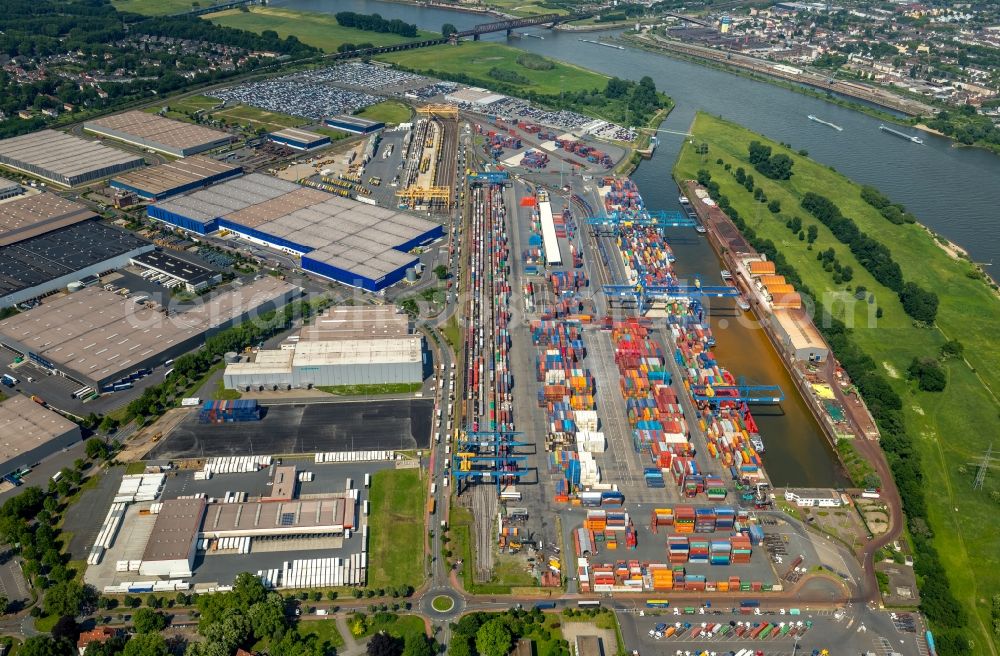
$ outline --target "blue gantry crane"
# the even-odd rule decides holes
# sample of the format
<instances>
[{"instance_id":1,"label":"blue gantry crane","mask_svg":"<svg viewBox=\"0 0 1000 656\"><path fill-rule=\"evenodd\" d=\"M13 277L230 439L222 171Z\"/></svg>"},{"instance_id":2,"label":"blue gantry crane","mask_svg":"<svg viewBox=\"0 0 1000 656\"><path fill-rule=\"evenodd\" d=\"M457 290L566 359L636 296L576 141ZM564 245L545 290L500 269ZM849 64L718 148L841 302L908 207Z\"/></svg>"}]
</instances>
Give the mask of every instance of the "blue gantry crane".
<instances>
[{"instance_id":1,"label":"blue gantry crane","mask_svg":"<svg viewBox=\"0 0 1000 656\"><path fill-rule=\"evenodd\" d=\"M467 175L467 181L472 185L481 184L504 184L508 182L509 178L508 172L504 171L480 171L478 172L472 172Z\"/></svg>"},{"instance_id":2,"label":"blue gantry crane","mask_svg":"<svg viewBox=\"0 0 1000 656\"><path fill-rule=\"evenodd\" d=\"M627 300L634 302L640 314L644 314L651 302L660 301L668 301L681 298L687 298L695 300L707 297L732 298L740 296L739 290L735 287L726 285L718 286L711 286L701 285L700 281L696 279L694 284L678 284L663 286L648 286L640 281L634 284L620 284L604 285L603 290L608 299Z\"/></svg>"},{"instance_id":3,"label":"blue gantry crane","mask_svg":"<svg viewBox=\"0 0 1000 656\"><path fill-rule=\"evenodd\" d=\"M740 376L736 385L692 385L692 395L695 400L717 404L724 401L761 405L775 405L780 403L786 398L780 386L774 385L763 385L749 384L745 378Z\"/></svg>"},{"instance_id":4,"label":"blue gantry crane","mask_svg":"<svg viewBox=\"0 0 1000 656\"><path fill-rule=\"evenodd\" d=\"M529 458L515 453L515 448L533 445L514 439L522 433L510 431L477 431L469 430L462 433L458 439L456 451L452 457L452 473L458 487L463 480L471 482L494 482L499 495L502 483L520 479L530 471L521 465Z\"/></svg>"},{"instance_id":5,"label":"blue gantry crane","mask_svg":"<svg viewBox=\"0 0 1000 656\"><path fill-rule=\"evenodd\" d=\"M698 224L696 220L676 211L650 211L644 210L637 215L632 215L616 211L610 212L607 216L597 217L588 217L585 221L597 235L616 235L621 225L649 226L659 228L671 228L696 227Z\"/></svg>"}]
</instances>

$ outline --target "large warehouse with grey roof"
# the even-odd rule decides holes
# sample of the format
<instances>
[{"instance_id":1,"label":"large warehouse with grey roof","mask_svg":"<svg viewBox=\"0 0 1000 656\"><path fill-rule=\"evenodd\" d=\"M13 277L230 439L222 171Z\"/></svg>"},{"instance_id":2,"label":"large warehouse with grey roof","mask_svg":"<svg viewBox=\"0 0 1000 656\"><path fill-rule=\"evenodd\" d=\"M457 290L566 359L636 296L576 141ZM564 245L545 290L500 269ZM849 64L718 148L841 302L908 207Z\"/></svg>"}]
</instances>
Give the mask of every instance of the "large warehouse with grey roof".
<instances>
[{"instance_id":1,"label":"large warehouse with grey roof","mask_svg":"<svg viewBox=\"0 0 1000 656\"><path fill-rule=\"evenodd\" d=\"M225 132L202 126L169 119L158 115L136 110L104 117L83 123L85 130L128 143L179 157L185 157L226 145L233 140L233 136Z\"/></svg>"},{"instance_id":2,"label":"large warehouse with grey roof","mask_svg":"<svg viewBox=\"0 0 1000 656\"><path fill-rule=\"evenodd\" d=\"M20 394L16 394L10 398L0 402L0 476L5 476L25 467L29 467L49 456L81 440L81 431L78 425L59 414Z\"/></svg>"},{"instance_id":3,"label":"large warehouse with grey roof","mask_svg":"<svg viewBox=\"0 0 1000 656\"><path fill-rule=\"evenodd\" d=\"M0 201L0 308L43 296L83 278L126 266L131 258L154 249L152 244L126 231L100 223L94 213L79 203L48 193L36 193Z\"/></svg>"},{"instance_id":4,"label":"large warehouse with grey roof","mask_svg":"<svg viewBox=\"0 0 1000 656\"><path fill-rule=\"evenodd\" d=\"M200 346L206 337L268 309L282 306L299 294L301 288L270 277L264 277L249 284L221 293L190 307L169 308L169 313L162 308L143 304L97 287L86 288L74 293L52 298L34 308L0 321L0 344L56 374L65 376L81 384L103 389L144 369L151 368Z\"/></svg>"},{"instance_id":5,"label":"large warehouse with grey roof","mask_svg":"<svg viewBox=\"0 0 1000 656\"><path fill-rule=\"evenodd\" d=\"M106 146L96 141L88 140L53 130L43 130L0 141L0 165L67 187L78 186L145 165L142 157Z\"/></svg>"},{"instance_id":6,"label":"large warehouse with grey roof","mask_svg":"<svg viewBox=\"0 0 1000 656\"><path fill-rule=\"evenodd\" d=\"M407 269L417 265L417 257L407 252L441 237L444 233L441 225L416 216L363 203L260 174L252 174L187 195L176 197L147 208L150 217L198 234L205 234L224 229L252 242L302 256L303 270L349 285L372 291L378 291L401 280Z\"/></svg>"},{"instance_id":7,"label":"large warehouse with grey roof","mask_svg":"<svg viewBox=\"0 0 1000 656\"><path fill-rule=\"evenodd\" d=\"M224 163L203 155L184 158L155 166L125 173L111 179L110 184L112 188L134 192L140 197L147 200L159 200L175 195L199 189L229 178L242 175L241 166Z\"/></svg>"}]
</instances>

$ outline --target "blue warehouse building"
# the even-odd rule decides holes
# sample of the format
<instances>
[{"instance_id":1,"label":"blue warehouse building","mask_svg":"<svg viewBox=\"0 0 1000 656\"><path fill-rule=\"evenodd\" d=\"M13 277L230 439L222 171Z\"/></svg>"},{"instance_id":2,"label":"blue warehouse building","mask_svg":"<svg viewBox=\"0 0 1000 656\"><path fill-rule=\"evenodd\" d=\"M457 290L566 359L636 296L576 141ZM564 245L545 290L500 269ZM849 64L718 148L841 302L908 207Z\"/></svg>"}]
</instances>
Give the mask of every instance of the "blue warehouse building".
<instances>
[{"instance_id":1,"label":"blue warehouse building","mask_svg":"<svg viewBox=\"0 0 1000 656\"><path fill-rule=\"evenodd\" d=\"M385 128L385 123L348 115L340 115L324 119L325 126L355 134L369 134Z\"/></svg>"},{"instance_id":2,"label":"blue warehouse building","mask_svg":"<svg viewBox=\"0 0 1000 656\"><path fill-rule=\"evenodd\" d=\"M205 187L242 174L242 167L218 161L206 156L199 156L184 158L156 166L126 173L112 178L109 183L112 188L133 192L144 200L159 200Z\"/></svg>"},{"instance_id":3,"label":"blue warehouse building","mask_svg":"<svg viewBox=\"0 0 1000 656\"><path fill-rule=\"evenodd\" d=\"M294 128L286 128L266 135L269 141L295 149L304 151L330 145L331 139L327 136L307 131Z\"/></svg>"},{"instance_id":4,"label":"blue warehouse building","mask_svg":"<svg viewBox=\"0 0 1000 656\"><path fill-rule=\"evenodd\" d=\"M261 174L251 174L210 188L149 206L148 213L150 217L196 234L206 234L219 230L226 230L245 240L301 257L302 268L306 271L347 285L371 291L379 291L403 279L408 269L416 267L418 258L408 252L444 236L443 225L412 215L345 198Z\"/></svg>"}]
</instances>

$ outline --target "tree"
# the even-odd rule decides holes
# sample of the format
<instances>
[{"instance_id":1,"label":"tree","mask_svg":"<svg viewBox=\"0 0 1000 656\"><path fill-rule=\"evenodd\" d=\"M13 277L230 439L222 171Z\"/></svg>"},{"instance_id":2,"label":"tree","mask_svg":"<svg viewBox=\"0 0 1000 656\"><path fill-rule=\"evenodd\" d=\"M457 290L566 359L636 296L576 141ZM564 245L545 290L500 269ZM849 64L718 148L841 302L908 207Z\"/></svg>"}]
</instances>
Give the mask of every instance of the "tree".
<instances>
[{"instance_id":1,"label":"tree","mask_svg":"<svg viewBox=\"0 0 1000 656\"><path fill-rule=\"evenodd\" d=\"M427 638L423 633L417 633L408 637L405 642L405 646L401 656L434 656L434 649L432 645L432 641Z\"/></svg>"},{"instance_id":2,"label":"tree","mask_svg":"<svg viewBox=\"0 0 1000 656\"><path fill-rule=\"evenodd\" d=\"M166 616L149 608L140 608L133 614L133 623L135 631L141 634L158 632L164 629L167 625L167 620Z\"/></svg>"},{"instance_id":3,"label":"tree","mask_svg":"<svg viewBox=\"0 0 1000 656\"><path fill-rule=\"evenodd\" d=\"M936 359L932 358L916 358L915 356L907 370L908 378L918 380L918 386L922 391L939 392L945 389L947 382L946 373Z\"/></svg>"},{"instance_id":4,"label":"tree","mask_svg":"<svg viewBox=\"0 0 1000 656\"><path fill-rule=\"evenodd\" d=\"M807 229L807 240L810 245L815 242L818 236L818 229L816 225L810 225Z\"/></svg>"},{"instance_id":5,"label":"tree","mask_svg":"<svg viewBox=\"0 0 1000 656\"><path fill-rule=\"evenodd\" d=\"M54 585L47 590L44 597L43 606L46 615L66 615L74 617L79 614L86 599L86 593L83 587L75 581L71 580Z\"/></svg>"},{"instance_id":6,"label":"tree","mask_svg":"<svg viewBox=\"0 0 1000 656\"><path fill-rule=\"evenodd\" d=\"M107 450L107 448L103 441L97 438L90 438L85 444L85 452L88 458L96 460L104 458ZM109 432L105 426L105 422L109 422L108 427L115 421L109 417L105 417L100 426L105 432Z\"/></svg>"},{"instance_id":7,"label":"tree","mask_svg":"<svg viewBox=\"0 0 1000 656\"><path fill-rule=\"evenodd\" d=\"M941 346L940 353L942 359L961 358L964 352L964 346L959 340L950 340Z\"/></svg>"},{"instance_id":8,"label":"tree","mask_svg":"<svg viewBox=\"0 0 1000 656\"><path fill-rule=\"evenodd\" d=\"M121 656L168 656L169 652L165 639L159 633L145 633L135 635L128 641Z\"/></svg>"},{"instance_id":9,"label":"tree","mask_svg":"<svg viewBox=\"0 0 1000 656\"><path fill-rule=\"evenodd\" d=\"M80 632L80 628L73 616L64 615L59 618L51 631L52 636L57 640L65 639L73 643L77 642Z\"/></svg>"},{"instance_id":10,"label":"tree","mask_svg":"<svg viewBox=\"0 0 1000 656\"><path fill-rule=\"evenodd\" d=\"M441 264L435 267L434 272L439 280L443 280L447 278L449 271L447 265Z\"/></svg>"},{"instance_id":11,"label":"tree","mask_svg":"<svg viewBox=\"0 0 1000 656\"><path fill-rule=\"evenodd\" d=\"M479 628L476 635L476 646L478 653L484 656L505 656L509 653L512 643L512 636L506 625L498 618L489 621Z\"/></svg>"},{"instance_id":12,"label":"tree","mask_svg":"<svg viewBox=\"0 0 1000 656\"><path fill-rule=\"evenodd\" d=\"M8 598L4 595L0 595L0 615L7 614L10 606Z\"/></svg>"},{"instance_id":13,"label":"tree","mask_svg":"<svg viewBox=\"0 0 1000 656\"><path fill-rule=\"evenodd\" d=\"M18 653L22 656L64 656L74 649L72 644L68 644L63 640L57 640L50 636L42 635L28 638L24 643Z\"/></svg>"},{"instance_id":14,"label":"tree","mask_svg":"<svg viewBox=\"0 0 1000 656\"><path fill-rule=\"evenodd\" d=\"M935 322L939 300L935 293L923 289L915 283L910 282L904 284L899 293L899 297L905 312L913 318L924 323L931 324Z\"/></svg>"},{"instance_id":15,"label":"tree","mask_svg":"<svg viewBox=\"0 0 1000 656\"><path fill-rule=\"evenodd\" d=\"M379 632L370 638L367 648L367 656L401 656L404 646L399 639L384 632Z\"/></svg>"},{"instance_id":16,"label":"tree","mask_svg":"<svg viewBox=\"0 0 1000 656\"><path fill-rule=\"evenodd\" d=\"M273 639L280 637L288 627L284 601L279 594L270 592L266 600L252 605L247 612L253 628L254 635L259 639L267 637Z\"/></svg>"},{"instance_id":17,"label":"tree","mask_svg":"<svg viewBox=\"0 0 1000 656\"><path fill-rule=\"evenodd\" d=\"M449 38L453 34L458 32L457 28L451 23L443 23L441 30L442 36L445 38Z\"/></svg>"},{"instance_id":18,"label":"tree","mask_svg":"<svg viewBox=\"0 0 1000 656\"><path fill-rule=\"evenodd\" d=\"M768 208L771 213L776 214L780 211L781 208L780 201L776 199L772 199L768 204Z\"/></svg>"},{"instance_id":19,"label":"tree","mask_svg":"<svg viewBox=\"0 0 1000 656\"><path fill-rule=\"evenodd\" d=\"M239 602L239 607L245 609L256 603L264 601L267 597L267 591L260 578L248 572L239 574L234 584L233 594Z\"/></svg>"}]
</instances>

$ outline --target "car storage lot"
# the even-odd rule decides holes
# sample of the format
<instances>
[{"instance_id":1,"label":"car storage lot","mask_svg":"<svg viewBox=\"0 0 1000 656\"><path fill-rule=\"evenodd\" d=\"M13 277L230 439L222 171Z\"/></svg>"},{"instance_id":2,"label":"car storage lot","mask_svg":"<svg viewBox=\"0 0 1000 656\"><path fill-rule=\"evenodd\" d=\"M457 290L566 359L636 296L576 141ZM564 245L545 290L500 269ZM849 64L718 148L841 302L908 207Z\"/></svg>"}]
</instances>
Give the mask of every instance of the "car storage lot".
<instances>
[{"instance_id":1,"label":"car storage lot","mask_svg":"<svg viewBox=\"0 0 1000 656\"><path fill-rule=\"evenodd\" d=\"M428 447L433 400L428 399L406 399L408 400L359 401L265 406L266 412L262 420L221 424L199 424L197 412L191 412L147 457L155 460L249 455L254 454L308 454L333 451L394 450L422 449Z\"/></svg>"}]
</instances>

